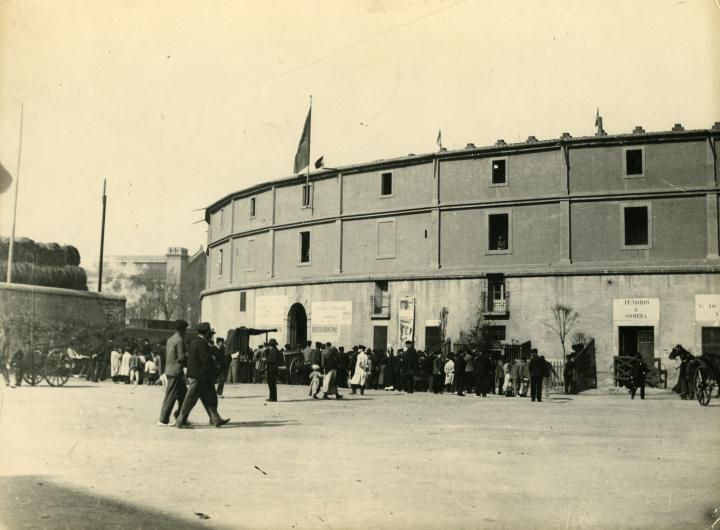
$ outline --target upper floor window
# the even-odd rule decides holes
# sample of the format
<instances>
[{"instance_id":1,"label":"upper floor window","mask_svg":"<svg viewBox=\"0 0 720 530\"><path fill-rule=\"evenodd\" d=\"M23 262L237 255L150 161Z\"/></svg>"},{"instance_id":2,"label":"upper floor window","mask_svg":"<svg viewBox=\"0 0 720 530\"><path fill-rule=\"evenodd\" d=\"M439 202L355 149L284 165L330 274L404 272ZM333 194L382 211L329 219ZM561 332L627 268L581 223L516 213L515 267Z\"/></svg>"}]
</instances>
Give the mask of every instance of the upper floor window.
<instances>
[{"instance_id":1,"label":"upper floor window","mask_svg":"<svg viewBox=\"0 0 720 530\"><path fill-rule=\"evenodd\" d=\"M311 235L310 231L303 231L299 233L300 257L300 263L310 263L311 257L310 249Z\"/></svg>"},{"instance_id":2,"label":"upper floor window","mask_svg":"<svg viewBox=\"0 0 720 530\"><path fill-rule=\"evenodd\" d=\"M312 188L310 184L306 184L302 186L302 207L307 208L311 206L312 196Z\"/></svg>"},{"instance_id":3,"label":"upper floor window","mask_svg":"<svg viewBox=\"0 0 720 530\"><path fill-rule=\"evenodd\" d=\"M381 196L387 197L393 195L393 176L391 172L386 173L381 173Z\"/></svg>"},{"instance_id":4,"label":"upper floor window","mask_svg":"<svg viewBox=\"0 0 720 530\"><path fill-rule=\"evenodd\" d=\"M239 310L241 312L245 312L246 310L246 291L242 291L241 293L240 291Z\"/></svg>"},{"instance_id":5,"label":"upper floor window","mask_svg":"<svg viewBox=\"0 0 720 530\"><path fill-rule=\"evenodd\" d=\"M626 148L624 152L625 156L625 176L644 176L644 150L641 146L640 148Z\"/></svg>"},{"instance_id":6,"label":"upper floor window","mask_svg":"<svg viewBox=\"0 0 720 530\"><path fill-rule=\"evenodd\" d=\"M250 206L249 204L250 209L249 213L249 217L252 218L256 216L256 199L257 198L254 197L250 198Z\"/></svg>"},{"instance_id":7,"label":"upper floor window","mask_svg":"<svg viewBox=\"0 0 720 530\"><path fill-rule=\"evenodd\" d=\"M502 158L498 159L491 159L491 184L495 186L502 186L507 185L508 178L507 177L507 158Z\"/></svg>"},{"instance_id":8,"label":"upper floor window","mask_svg":"<svg viewBox=\"0 0 720 530\"><path fill-rule=\"evenodd\" d=\"M223 249L219 249L218 258L218 262L217 266L218 274L219 277L222 277L223 273L223 269L224 251Z\"/></svg>"},{"instance_id":9,"label":"upper floor window","mask_svg":"<svg viewBox=\"0 0 720 530\"><path fill-rule=\"evenodd\" d=\"M510 217L509 213L496 213L487 215L488 224L488 251L507 252L510 250Z\"/></svg>"},{"instance_id":10,"label":"upper floor window","mask_svg":"<svg viewBox=\"0 0 720 530\"><path fill-rule=\"evenodd\" d=\"M651 248L651 229L652 225L651 214L651 210L649 205L634 205L630 206L623 206L623 248L628 249L647 249Z\"/></svg>"}]
</instances>

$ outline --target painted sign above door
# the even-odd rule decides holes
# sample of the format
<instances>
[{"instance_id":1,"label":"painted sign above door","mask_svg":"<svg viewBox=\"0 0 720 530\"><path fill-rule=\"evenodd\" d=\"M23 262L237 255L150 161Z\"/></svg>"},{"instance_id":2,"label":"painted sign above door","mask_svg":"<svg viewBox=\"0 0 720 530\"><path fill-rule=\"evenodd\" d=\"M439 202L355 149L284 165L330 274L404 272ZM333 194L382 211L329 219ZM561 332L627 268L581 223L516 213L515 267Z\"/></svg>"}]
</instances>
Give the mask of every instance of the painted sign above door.
<instances>
[{"instance_id":1,"label":"painted sign above door","mask_svg":"<svg viewBox=\"0 0 720 530\"><path fill-rule=\"evenodd\" d=\"M659 299L655 298L629 298L625 299L613 299L613 320L616 321L646 323L659 321Z\"/></svg>"}]
</instances>

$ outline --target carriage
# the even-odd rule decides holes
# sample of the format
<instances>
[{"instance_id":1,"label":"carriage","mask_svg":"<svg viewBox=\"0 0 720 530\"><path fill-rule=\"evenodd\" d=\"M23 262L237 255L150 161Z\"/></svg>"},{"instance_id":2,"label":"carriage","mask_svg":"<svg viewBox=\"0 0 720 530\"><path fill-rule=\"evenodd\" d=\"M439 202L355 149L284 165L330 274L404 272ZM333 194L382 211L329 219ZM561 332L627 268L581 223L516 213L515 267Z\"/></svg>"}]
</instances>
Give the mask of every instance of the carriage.
<instances>
[{"instance_id":1,"label":"carriage","mask_svg":"<svg viewBox=\"0 0 720 530\"><path fill-rule=\"evenodd\" d=\"M720 388L720 356L704 352L699 358L695 356L678 344L672 350L669 356L670 359L679 359L684 362L688 363L689 376L692 380L696 399L701 405L706 406L710 403L714 391Z\"/></svg>"},{"instance_id":2,"label":"carriage","mask_svg":"<svg viewBox=\"0 0 720 530\"><path fill-rule=\"evenodd\" d=\"M50 386L58 387L63 385L69 380L75 368L75 364L72 358L64 350L55 348L48 351L36 350L32 350L24 355L21 361L23 364L23 380L30 385L34 386L41 383L44 378Z\"/></svg>"}]
</instances>

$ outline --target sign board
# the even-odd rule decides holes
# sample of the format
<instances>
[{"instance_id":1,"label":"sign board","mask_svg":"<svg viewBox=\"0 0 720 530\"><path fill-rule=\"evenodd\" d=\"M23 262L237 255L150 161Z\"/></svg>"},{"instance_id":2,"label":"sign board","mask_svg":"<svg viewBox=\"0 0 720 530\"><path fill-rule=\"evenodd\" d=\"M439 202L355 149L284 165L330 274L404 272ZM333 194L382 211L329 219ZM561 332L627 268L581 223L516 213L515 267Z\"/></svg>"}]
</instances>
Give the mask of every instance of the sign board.
<instances>
[{"instance_id":1,"label":"sign board","mask_svg":"<svg viewBox=\"0 0 720 530\"><path fill-rule=\"evenodd\" d=\"M707 322L720 323L720 295L695 295L696 317L696 321L701 322Z\"/></svg>"},{"instance_id":2,"label":"sign board","mask_svg":"<svg viewBox=\"0 0 720 530\"><path fill-rule=\"evenodd\" d=\"M414 341L414 329L415 301L413 297L401 297L399 301L398 320L399 338L400 347L404 347L404 343L407 341Z\"/></svg>"},{"instance_id":3,"label":"sign board","mask_svg":"<svg viewBox=\"0 0 720 530\"><path fill-rule=\"evenodd\" d=\"M659 299L655 298L629 298L625 299L613 299L613 320L616 321L646 323L659 321Z\"/></svg>"},{"instance_id":4,"label":"sign board","mask_svg":"<svg viewBox=\"0 0 720 530\"><path fill-rule=\"evenodd\" d=\"M286 295L274 295L272 296L260 296L255 298L255 325L259 327L265 326L272 327L276 327L284 325L287 317L288 306L288 299Z\"/></svg>"},{"instance_id":5,"label":"sign board","mask_svg":"<svg viewBox=\"0 0 720 530\"><path fill-rule=\"evenodd\" d=\"M352 301L319 301L312 303L311 310L311 322L310 339L314 342L330 342L334 344L339 341L340 333L340 326L344 325L348 326L352 325Z\"/></svg>"},{"instance_id":6,"label":"sign board","mask_svg":"<svg viewBox=\"0 0 720 530\"><path fill-rule=\"evenodd\" d=\"M312 302L311 311L311 319L313 325L352 325L352 301L319 301L317 302Z\"/></svg>"}]
</instances>

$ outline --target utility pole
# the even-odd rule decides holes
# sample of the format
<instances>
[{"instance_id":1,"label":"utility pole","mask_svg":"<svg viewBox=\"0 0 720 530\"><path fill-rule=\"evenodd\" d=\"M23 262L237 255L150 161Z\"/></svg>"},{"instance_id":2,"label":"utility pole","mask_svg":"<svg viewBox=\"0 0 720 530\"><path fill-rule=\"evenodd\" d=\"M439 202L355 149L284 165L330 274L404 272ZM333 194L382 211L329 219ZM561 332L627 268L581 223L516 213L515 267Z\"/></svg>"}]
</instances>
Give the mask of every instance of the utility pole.
<instances>
[{"instance_id":1,"label":"utility pole","mask_svg":"<svg viewBox=\"0 0 720 530\"><path fill-rule=\"evenodd\" d=\"M98 282L98 292L102 292L103 263L104 255L105 224L106 214L106 205L107 201L106 194L106 178L103 182L102 207L101 237L100 244L99 271Z\"/></svg>"}]
</instances>

